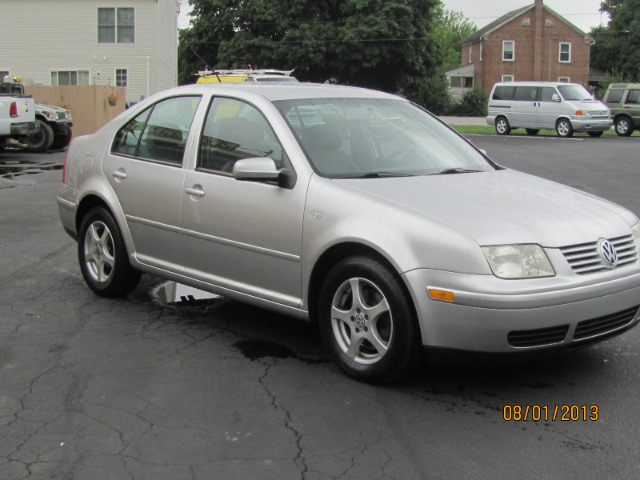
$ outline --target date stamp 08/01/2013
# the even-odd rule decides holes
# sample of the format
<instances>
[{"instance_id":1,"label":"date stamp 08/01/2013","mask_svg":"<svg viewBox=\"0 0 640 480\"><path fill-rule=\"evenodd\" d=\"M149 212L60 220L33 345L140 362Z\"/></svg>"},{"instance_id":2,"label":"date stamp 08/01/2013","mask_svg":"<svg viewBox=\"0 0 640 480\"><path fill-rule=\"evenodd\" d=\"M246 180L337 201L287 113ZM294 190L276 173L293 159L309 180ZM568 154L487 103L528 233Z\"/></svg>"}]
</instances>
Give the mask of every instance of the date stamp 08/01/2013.
<instances>
[{"instance_id":1,"label":"date stamp 08/01/2013","mask_svg":"<svg viewBox=\"0 0 640 480\"><path fill-rule=\"evenodd\" d=\"M505 405L503 408L503 420L508 421L596 421L599 419L599 407L596 405Z\"/></svg>"}]
</instances>

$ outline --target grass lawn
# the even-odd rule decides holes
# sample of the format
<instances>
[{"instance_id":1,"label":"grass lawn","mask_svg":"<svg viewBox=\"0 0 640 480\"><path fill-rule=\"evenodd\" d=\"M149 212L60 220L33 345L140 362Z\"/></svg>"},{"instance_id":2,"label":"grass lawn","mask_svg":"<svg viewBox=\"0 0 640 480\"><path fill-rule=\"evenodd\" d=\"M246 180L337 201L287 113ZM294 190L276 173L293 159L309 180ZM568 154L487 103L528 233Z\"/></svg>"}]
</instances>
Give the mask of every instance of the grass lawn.
<instances>
[{"instance_id":1,"label":"grass lawn","mask_svg":"<svg viewBox=\"0 0 640 480\"><path fill-rule=\"evenodd\" d=\"M494 127L490 126L471 125L467 126L463 125L451 125L451 127L460 133L465 134L496 134ZM556 135L556 131L543 129L538 133L541 135ZM604 132L604 136L616 136L616 134L613 128L612 128ZM525 129L513 129L510 133L526 135ZM577 132L573 135L584 136L588 136L588 134L583 132ZM640 136L640 131L634 131L633 136Z\"/></svg>"}]
</instances>

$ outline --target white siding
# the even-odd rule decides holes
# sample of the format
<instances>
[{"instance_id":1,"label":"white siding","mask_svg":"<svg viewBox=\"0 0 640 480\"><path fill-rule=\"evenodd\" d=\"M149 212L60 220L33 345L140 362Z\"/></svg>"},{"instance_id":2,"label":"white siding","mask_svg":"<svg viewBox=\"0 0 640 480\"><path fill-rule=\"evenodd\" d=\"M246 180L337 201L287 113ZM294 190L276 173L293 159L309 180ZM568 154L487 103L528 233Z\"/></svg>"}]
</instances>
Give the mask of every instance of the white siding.
<instances>
[{"instance_id":1,"label":"white siding","mask_svg":"<svg viewBox=\"0 0 640 480\"><path fill-rule=\"evenodd\" d=\"M149 94L176 84L177 72L177 0L34 0L1 0L0 24L0 71L7 70L37 84L50 86L51 70L89 70L91 83L115 85L115 69L124 68L128 70L127 101L134 102ZM97 37L97 7L135 7L135 44L98 44Z\"/></svg>"}]
</instances>

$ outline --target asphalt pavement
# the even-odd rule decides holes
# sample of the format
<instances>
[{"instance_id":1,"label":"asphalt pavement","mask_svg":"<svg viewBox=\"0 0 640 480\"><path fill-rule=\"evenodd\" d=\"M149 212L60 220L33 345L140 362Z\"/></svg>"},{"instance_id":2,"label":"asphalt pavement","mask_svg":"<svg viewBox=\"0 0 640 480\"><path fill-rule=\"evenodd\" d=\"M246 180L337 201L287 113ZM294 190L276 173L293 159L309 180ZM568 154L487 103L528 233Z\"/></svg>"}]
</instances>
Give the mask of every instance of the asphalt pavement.
<instances>
[{"instance_id":1,"label":"asphalt pavement","mask_svg":"<svg viewBox=\"0 0 640 480\"><path fill-rule=\"evenodd\" d=\"M556 357L520 363L467 363L439 365L427 361L416 377L399 385L371 386L350 380L330 361L313 328L296 320L219 298L207 299L165 294L176 291L162 279L147 275L132 295L122 299L100 299L86 287L79 272L75 243L61 228L54 202L65 152L37 155L0 152L0 461L0 480L163 480L258 479L262 480L459 479L631 479L640 477L640 327L593 347ZM620 203L640 215L638 137L579 138L473 135L468 137L500 164L555 180Z\"/></svg>"}]
</instances>

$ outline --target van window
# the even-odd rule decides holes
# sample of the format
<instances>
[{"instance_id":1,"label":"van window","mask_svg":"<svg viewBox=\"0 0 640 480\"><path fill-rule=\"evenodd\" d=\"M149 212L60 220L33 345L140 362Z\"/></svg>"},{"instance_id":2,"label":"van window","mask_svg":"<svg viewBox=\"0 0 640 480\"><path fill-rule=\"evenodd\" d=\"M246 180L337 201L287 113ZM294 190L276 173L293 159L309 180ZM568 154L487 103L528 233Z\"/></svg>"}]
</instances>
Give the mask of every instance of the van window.
<instances>
[{"instance_id":1,"label":"van window","mask_svg":"<svg viewBox=\"0 0 640 480\"><path fill-rule=\"evenodd\" d=\"M609 91L608 96L606 101L609 103L619 103L621 102L624 91L625 90L618 90L614 89Z\"/></svg>"},{"instance_id":2,"label":"van window","mask_svg":"<svg viewBox=\"0 0 640 480\"><path fill-rule=\"evenodd\" d=\"M544 101L547 102L552 101L552 98L554 94L558 94L554 87L541 87L540 90L541 90L540 97L540 101Z\"/></svg>"},{"instance_id":3,"label":"van window","mask_svg":"<svg viewBox=\"0 0 640 480\"><path fill-rule=\"evenodd\" d=\"M497 86L494 90L492 100L513 100L515 90L515 86Z\"/></svg>"},{"instance_id":4,"label":"van window","mask_svg":"<svg viewBox=\"0 0 640 480\"><path fill-rule=\"evenodd\" d=\"M518 86L515 91L515 95L514 99L522 101L535 101L537 94L537 87L533 86Z\"/></svg>"}]
</instances>

